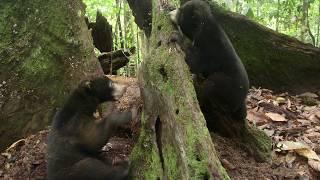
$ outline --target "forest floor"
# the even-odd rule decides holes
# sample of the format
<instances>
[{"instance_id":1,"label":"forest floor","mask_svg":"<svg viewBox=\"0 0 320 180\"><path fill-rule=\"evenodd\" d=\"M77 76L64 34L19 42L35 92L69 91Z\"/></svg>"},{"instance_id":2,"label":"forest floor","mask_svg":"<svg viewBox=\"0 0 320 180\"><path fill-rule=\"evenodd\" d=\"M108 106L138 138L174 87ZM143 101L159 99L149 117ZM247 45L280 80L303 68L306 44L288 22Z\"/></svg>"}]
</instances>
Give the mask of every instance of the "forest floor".
<instances>
[{"instance_id":1,"label":"forest floor","mask_svg":"<svg viewBox=\"0 0 320 180\"><path fill-rule=\"evenodd\" d=\"M253 179L271 180L292 179L304 180L311 179L320 179L320 167L318 154L320 154L320 92L316 93L307 92L298 96L293 96L287 93L277 94L268 89L252 88L249 93L247 102L248 112L247 118L250 124L262 130L272 138L273 146L272 161L267 163L257 162L251 155L250 150L246 149L245 146L235 140L222 137L216 134L212 133L212 137L220 159L223 165L231 178L236 180ZM38 179L46 179L46 140L50 127L44 130L13 143L9 148L0 154L0 179L15 179L19 180ZM126 159L127 161L130 153L138 136L139 130L139 120L135 120L129 125L120 129L115 136L107 144L103 149L103 153L110 157L115 161ZM140 96L140 92L136 79L132 78L116 77L114 76L110 78L128 85L127 91L117 104L117 111L124 111L136 106L141 106L142 102Z\"/></svg>"}]
</instances>

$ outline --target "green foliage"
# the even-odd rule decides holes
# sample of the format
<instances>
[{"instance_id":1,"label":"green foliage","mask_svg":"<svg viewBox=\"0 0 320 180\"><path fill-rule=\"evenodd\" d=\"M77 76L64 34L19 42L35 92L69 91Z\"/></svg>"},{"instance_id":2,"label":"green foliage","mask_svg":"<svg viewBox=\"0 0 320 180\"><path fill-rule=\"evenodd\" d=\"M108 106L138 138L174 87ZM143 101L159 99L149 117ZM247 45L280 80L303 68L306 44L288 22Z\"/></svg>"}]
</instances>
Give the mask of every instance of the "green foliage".
<instances>
[{"instance_id":1,"label":"green foliage","mask_svg":"<svg viewBox=\"0 0 320 180\"><path fill-rule=\"evenodd\" d=\"M320 20L320 1L310 0L303 0L305 1L297 0L216 0L217 3L221 5L225 8L234 12L242 14L272 29L290 36L295 37L300 40L318 47L320 46L320 36L319 32Z\"/></svg>"}]
</instances>

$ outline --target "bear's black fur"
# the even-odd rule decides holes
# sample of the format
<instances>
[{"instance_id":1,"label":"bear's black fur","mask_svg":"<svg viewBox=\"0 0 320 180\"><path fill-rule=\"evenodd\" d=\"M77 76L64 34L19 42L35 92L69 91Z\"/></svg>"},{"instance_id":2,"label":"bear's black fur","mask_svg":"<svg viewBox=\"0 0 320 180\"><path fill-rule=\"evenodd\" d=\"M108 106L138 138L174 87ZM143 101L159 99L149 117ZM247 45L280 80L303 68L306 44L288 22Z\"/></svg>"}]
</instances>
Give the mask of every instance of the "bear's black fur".
<instances>
[{"instance_id":1,"label":"bear's black fur","mask_svg":"<svg viewBox=\"0 0 320 180\"><path fill-rule=\"evenodd\" d=\"M135 112L111 113L106 117L97 121L93 116L99 104L106 101L113 101L121 97L125 90L124 86L116 84L106 77L102 77L89 81L83 81L71 95L61 110L55 115L50 133L48 139L48 149L47 153L48 163L47 167L49 180L63 180L84 179L88 180L93 179L109 179L116 180L126 178L129 170L129 163L125 161L113 166L110 162L105 162L98 157L101 149L107 142L110 137L113 130L118 126L131 120L135 116Z\"/></svg>"},{"instance_id":2,"label":"bear's black fur","mask_svg":"<svg viewBox=\"0 0 320 180\"><path fill-rule=\"evenodd\" d=\"M232 118L242 121L246 116L246 107L245 102L249 86L249 80L245 69L240 59L234 49L229 39L222 28L221 28L211 12L209 4L203 1L197 0L191 0L182 5L179 9L171 13L171 18L178 26L180 30L191 42L182 44L182 48L186 54L186 61L190 68L191 73L195 75L194 83L201 109L205 116L208 128L213 130L217 128L217 122L219 121L215 115L216 112L222 112L226 115L231 115Z\"/></svg>"}]
</instances>

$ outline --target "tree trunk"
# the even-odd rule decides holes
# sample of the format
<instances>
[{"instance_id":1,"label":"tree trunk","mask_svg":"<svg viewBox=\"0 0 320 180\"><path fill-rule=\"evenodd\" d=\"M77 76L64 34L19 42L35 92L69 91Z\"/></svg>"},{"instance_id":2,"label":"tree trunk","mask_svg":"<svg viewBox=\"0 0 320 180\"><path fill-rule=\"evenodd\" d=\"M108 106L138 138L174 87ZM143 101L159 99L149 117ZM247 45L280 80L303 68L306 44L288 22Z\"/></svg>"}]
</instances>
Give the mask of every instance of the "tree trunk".
<instances>
[{"instance_id":1,"label":"tree trunk","mask_svg":"<svg viewBox=\"0 0 320 180\"><path fill-rule=\"evenodd\" d=\"M112 31L112 27L107 20L102 14L100 11L97 11L96 17L96 21L94 22L90 22L88 28L91 29L91 33L93 40L94 45L101 53L106 52L111 52L113 49L113 39L112 35L113 35Z\"/></svg>"},{"instance_id":2,"label":"tree trunk","mask_svg":"<svg viewBox=\"0 0 320 180\"><path fill-rule=\"evenodd\" d=\"M318 18L317 33L316 42L316 46L320 47L319 41L320 31L320 3L319 1L318 10Z\"/></svg>"},{"instance_id":3,"label":"tree trunk","mask_svg":"<svg viewBox=\"0 0 320 180\"><path fill-rule=\"evenodd\" d=\"M142 125L139 140L134 149L132 155L132 177L136 179L222 179L230 179L221 165L217 156L209 133L206 127L204 118L200 110L188 68L184 60L183 53L177 49L175 43L171 42L169 37L174 30L168 16L169 11L165 10L166 5L158 1L154 1L153 14L153 27L149 41L149 49L138 73L139 82L142 89L141 93L144 101L144 113L142 119Z\"/></svg>"},{"instance_id":4,"label":"tree trunk","mask_svg":"<svg viewBox=\"0 0 320 180\"><path fill-rule=\"evenodd\" d=\"M276 23L276 32L279 32L279 20L280 6L280 0L277 0L277 10Z\"/></svg>"},{"instance_id":5,"label":"tree trunk","mask_svg":"<svg viewBox=\"0 0 320 180\"><path fill-rule=\"evenodd\" d=\"M250 84L254 86L259 86L281 91L288 91L294 93L300 93L306 91L318 90L320 87L319 78L320 80L320 49L308 44L303 43L294 38L278 33L270 29L260 25L248 19L244 16L223 10L217 5L211 2L212 12L227 33L233 45L245 66L250 80Z\"/></svg>"},{"instance_id":6,"label":"tree trunk","mask_svg":"<svg viewBox=\"0 0 320 180\"><path fill-rule=\"evenodd\" d=\"M127 1L129 5L132 10L133 14L135 18L135 21L139 28L143 30L145 33L147 37L149 37L151 32L152 26L152 15L151 10L152 4L152 0L127 0Z\"/></svg>"},{"instance_id":7,"label":"tree trunk","mask_svg":"<svg viewBox=\"0 0 320 180\"><path fill-rule=\"evenodd\" d=\"M51 120L56 110L63 102L71 90L83 79L103 73L98 61L94 56L92 43L89 32L85 23L84 16L85 12L84 5L81 1L73 0L51 0L47 1L37 0L18 0L14 1L8 0L2 0L0 4L0 58L1 62L0 71L1 88L0 95L0 151L12 142L31 132L34 132L47 126Z\"/></svg>"},{"instance_id":8,"label":"tree trunk","mask_svg":"<svg viewBox=\"0 0 320 180\"><path fill-rule=\"evenodd\" d=\"M307 26L308 12L309 4L308 0L302 0L302 6L301 10L302 14L301 21L301 26L300 39L301 41L305 41L305 39L307 35Z\"/></svg>"},{"instance_id":9,"label":"tree trunk","mask_svg":"<svg viewBox=\"0 0 320 180\"><path fill-rule=\"evenodd\" d=\"M116 0L117 7L119 8L118 10L117 17L117 21L119 36L120 48L123 49L124 49L123 33L123 30L120 17L121 16L122 2L121 0Z\"/></svg>"}]
</instances>

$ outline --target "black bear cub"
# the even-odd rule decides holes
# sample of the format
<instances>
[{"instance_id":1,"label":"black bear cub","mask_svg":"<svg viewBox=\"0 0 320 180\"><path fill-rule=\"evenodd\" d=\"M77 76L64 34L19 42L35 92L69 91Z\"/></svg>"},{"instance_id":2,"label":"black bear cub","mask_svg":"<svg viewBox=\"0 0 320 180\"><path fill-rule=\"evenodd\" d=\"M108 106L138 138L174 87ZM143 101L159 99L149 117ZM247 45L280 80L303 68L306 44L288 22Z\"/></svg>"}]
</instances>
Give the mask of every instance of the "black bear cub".
<instances>
[{"instance_id":1,"label":"black bear cub","mask_svg":"<svg viewBox=\"0 0 320 180\"><path fill-rule=\"evenodd\" d=\"M190 70L195 76L195 88L200 105L207 121L207 125L209 129L219 128L219 121L215 115L216 112L221 112L226 115L230 115L234 119L241 121L245 119L246 115L246 107L245 102L249 86L249 80L245 69L241 61L224 31L219 25L211 12L209 4L203 1L197 0L191 0L182 5L179 9L170 13L172 21L178 26L180 30L187 38L191 40L191 43L184 43L181 45L186 54L186 61L189 66Z\"/></svg>"},{"instance_id":2,"label":"black bear cub","mask_svg":"<svg viewBox=\"0 0 320 180\"><path fill-rule=\"evenodd\" d=\"M129 170L129 164L126 160L117 164L113 166L111 162L106 162L99 158L100 151L107 142L110 137L113 130L120 125L128 122L136 116L136 111L129 112L115 113L110 112L108 116L98 121L92 116L96 111L99 104L108 101L113 101L119 99L125 91L125 87L116 83L105 77L101 77L89 81L85 81L80 84L77 89L73 92L60 111L58 111L54 118L51 131L48 138L48 144L47 157L48 163L47 168L49 180L75 180L83 179L88 180L95 179L101 179L118 180L127 178Z\"/></svg>"}]
</instances>

